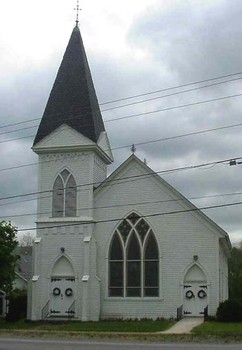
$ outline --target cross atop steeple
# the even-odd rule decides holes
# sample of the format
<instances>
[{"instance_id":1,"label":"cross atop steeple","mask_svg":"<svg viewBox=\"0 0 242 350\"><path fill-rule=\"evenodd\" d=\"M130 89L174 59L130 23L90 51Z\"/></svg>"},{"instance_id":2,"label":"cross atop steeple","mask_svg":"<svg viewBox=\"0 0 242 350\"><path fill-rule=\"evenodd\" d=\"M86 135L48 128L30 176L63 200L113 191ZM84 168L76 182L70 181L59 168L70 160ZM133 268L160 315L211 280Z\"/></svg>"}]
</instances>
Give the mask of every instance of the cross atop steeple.
<instances>
[{"instance_id":1,"label":"cross atop steeple","mask_svg":"<svg viewBox=\"0 0 242 350\"><path fill-rule=\"evenodd\" d=\"M43 139L64 124L70 127L97 144L100 135L105 129L94 87L91 74L82 40L77 18L77 24L73 30L55 81L52 89L38 130L34 142L34 146Z\"/></svg>"},{"instance_id":2,"label":"cross atop steeple","mask_svg":"<svg viewBox=\"0 0 242 350\"><path fill-rule=\"evenodd\" d=\"M79 2L79 0L77 0L77 4L76 8L73 9L77 12L76 15L76 26L78 26L79 22L79 12L83 9L80 9Z\"/></svg>"}]
</instances>

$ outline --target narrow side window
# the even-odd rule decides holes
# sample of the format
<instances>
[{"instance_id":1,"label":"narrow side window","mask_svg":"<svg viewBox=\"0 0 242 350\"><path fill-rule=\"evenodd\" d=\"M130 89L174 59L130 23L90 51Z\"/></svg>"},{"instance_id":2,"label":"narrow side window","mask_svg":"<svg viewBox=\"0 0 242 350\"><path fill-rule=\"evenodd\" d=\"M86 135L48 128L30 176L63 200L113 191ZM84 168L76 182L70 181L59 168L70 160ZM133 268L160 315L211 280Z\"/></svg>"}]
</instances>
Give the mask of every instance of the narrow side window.
<instances>
[{"instance_id":1,"label":"narrow side window","mask_svg":"<svg viewBox=\"0 0 242 350\"><path fill-rule=\"evenodd\" d=\"M77 193L77 189L75 180L73 176L71 174L66 184L65 195L65 216L67 217L71 217L76 216L76 211Z\"/></svg>"},{"instance_id":2,"label":"narrow side window","mask_svg":"<svg viewBox=\"0 0 242 350\"><path fill-rule=\"evenodd\" d=\"M159 295L159 262L158 249L156 241L152 232L148 235L148 239L145 248L144 270L144 296L148 297L157 296Z\"/></svg>"},{"instance_id":3,"label":"narrow side window","mask_svg":"<svg viewBox=\"0 0 242 350\"><path fill-rule=\"evenodd\" d=\"M69 171L65 169L57 177L55 181L53 186L52 207L52 217L73 217L77 215L77 189L76 182L73 176Z\"/></svg>"},{"instance_id":4,"label":"narrow side window","mask_svg":"<svg viewBox=\"0 0 242 350\"><path fill-rule=\"evenodd\" d=\"M55 217L63 217L64 207L64 185L62 180L60 176L58 176L55 181L54 183L53 190L52 212L52 216Z\"/></svg>"},{"instance_id":5,"label":"narrow side window","mask_svg":"<svg viewBox=\"0 0 242 350\"><path fill-rule=\"evenodd\" d=\"M118 234L116 233L113 238L112 242L111 243L109 254L109 295L112 296L118 297L119 296L123 297L123 272L124 266L123 268L124 261L123 252L123 248Z\"/></svg>"}]
</instances>

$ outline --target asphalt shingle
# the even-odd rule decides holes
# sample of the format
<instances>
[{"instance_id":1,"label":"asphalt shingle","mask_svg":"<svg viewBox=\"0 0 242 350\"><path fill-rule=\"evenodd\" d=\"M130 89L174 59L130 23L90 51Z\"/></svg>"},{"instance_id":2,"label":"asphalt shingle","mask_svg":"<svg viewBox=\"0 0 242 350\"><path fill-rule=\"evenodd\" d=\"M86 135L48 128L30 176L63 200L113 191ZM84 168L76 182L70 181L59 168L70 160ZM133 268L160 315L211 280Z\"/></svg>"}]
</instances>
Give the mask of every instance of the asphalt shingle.
<instances>
[{"instance_id":1,"label":"asphalt shingle","mask_svg":"<svg viewBox=\"0 0 242 350\"><path fill-rule=\"evenodd\" d=\"M77 25L73 30L59 70L51 92L38 130L34 141L34 145L52 132L62 124L66 124L96 143L101 132L105 130L100 110L85 51L82 40L80 31Z\"/></svg>"}]
</instances>

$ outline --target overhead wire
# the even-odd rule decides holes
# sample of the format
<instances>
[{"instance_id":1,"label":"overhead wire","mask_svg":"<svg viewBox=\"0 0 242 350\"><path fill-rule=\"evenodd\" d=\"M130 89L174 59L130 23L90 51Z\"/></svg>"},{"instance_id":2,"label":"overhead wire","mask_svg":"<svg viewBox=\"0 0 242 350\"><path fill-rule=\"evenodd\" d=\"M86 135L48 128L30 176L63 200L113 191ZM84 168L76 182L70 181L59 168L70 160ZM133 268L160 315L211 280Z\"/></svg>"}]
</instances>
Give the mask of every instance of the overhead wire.
<instances>
[{"instance_id":1,"label":"overhead wire","mask_svg":"<svg viewBox=\"0 0 242 350\"><path fill-rule=\"evenodd\" d=\"M233 81L242 79L242 77L238 78L231 80L220 82L209 85L201 86L203 87L198 87L191 89L183 91L176 92L171 94L161 96L152 98L150 99L140 101L125 105L113 107L109 109L103 110L100 112L106 112L104 111L112 110L129 106L142 103L149 101L155 100L172 96L180 94L197 90L204 88L222 84ZM8 134L26 130L36 128L40 125L38 124L36 125L30 126L18 129L11 130L1 133L0 132L0 136ZM53 118L53 119L49 121L49 124L54 123L56 118ZM74 119L77 117L72 117L74 118L66 118L66 121L69 121ZM84 123L83 127L86 127L90 125L91 124L85 125ZM40 119L39 117L38 120Z\"/></svg>"},{"instance_id":2,"label":"overhead wire","mask_svg":"<svg viewBox=\"0 0 242 350\"><path fill-rule=\"evenodd\" d=\"M149 214L145 215L141 215L138 217L142 218L146 218L153 217L170 215L187 213L188 212L195 212L205 210L221 208L234 206L242 204L242 200L241 202L231 203L209 206L201 207L199 208L195 207L191 209L187 209L174 211L158 213ZM76 223L69 223L65 224L48 226L38 227L39 228L34 227L18 229L18 232L28 231L32 231L37 229L40 230L57 228L66 227L79 226L84 224L87 225L93 225L93 223L98 224L103 223L114 222L118 222L124 219L123 217L121 218L116 218L104 220L87 220Z\"/></svg>"},{"instance_id":3,"label":"overhead wire","mask_svg":"<svg viewBox=\"0 0 242 350\"><path fill-rule=\"evenodd\" d=\"M145 141L141 142L135 142L135 146L138 146L150 144L154 143L167 141L175 139L197 135L199 134L203 134L211 132L233 128L242 126L242 123L237 123L239 124L235 124L224 126L218 127L216 128L206 129L198 131L172 136L158 139ZM51 162L51 160L47 160L49 161L44 161L31 163L15 166L0 169L0 172L5 171L23 168L40 164ZM110 148L111 151L115 151L117 150L126 148L131 147L131 144L126 144L128 145L124 145ZM106 149L104 149L104 151L109 151Z\"/></svg>"},{"instance_id":4,"label":"overhead wire","mask_svg":"<svg viewBox=\"0 0 242 350\"><path fill-rule=\"evenodd\" d=\"M0 203L0 206L16 205L20 203L24 203L32 201L37 201L35 200L43 199L52 198L52 194L50 195L38 197L33 198L29 199L20 200L16 202L2 203ZM227 193L223 194L209 195L193 197L186 198L189 200L203 199L217 197L226 196L241 195L242 193L242 192L237 192L233 193ZM174 201L176 201L175 199Z\"/></svg>"},{"instance_id":5,"label":"overhead wire","mask_svg":"<svg viewBox=\"0 0 242 350\"><path fill-rule=\"evenodd\" d=\"M212 102L225 100L228 99L242 96L242 94L233 94L235 95L230 95L217 98L216 98L189 103L181 105L174 106L156 110L140 113L126 116L109 119L105 120L105 123L110 122L112 122L120 120L128 119L145 115L147 115L155 113L178 109L182 108L189 107L197 105L204 104Z\"/></svg>"},{"instance_id":6,"label":"overhead wire","mask_svg":"<svg viewBox=\"0 0 242 350\"><path fill-rule=\"evenodd\" d=\"M78 185L75 187L79 188L91 186L95 187L96 186L100 186L104 184L115 183L121 183L121 184L129 182L135 181L138 179L142 179L151 176L157 176L157 174L166 174L181 171L201 168L215 164L219 164L228 163L233 159L234 160L238 160L242 159L242 156L238 157L234 157L227 159L210 162L195 165L191 165L182 167L175 168L163 170L155 172L151 170L150 169L151 173L128 176L121 179L113 179L113 180L110 178L112 175L103 182L100 185L100 181L98 182L92 182L84 184ZM40 191L27 193L16 195L8 196L4 197L0 197L0 201L3 200L19 198L23 197L36 195L48 193L52 193L54 191L52 190L47 190L43 191Z\"/></svg>"},{"instance_id":7,"label":"overhead wire","mask_svg":"<svg viewBox=\"0 0 242 350\"><path fill-rule=\"evenodd\" d=\"M169 203L174 202L185 202L188 200L194 200L205 199L216 198L233 196L237 196L242 195L242 192L233 192L235 193L230 193L218 194L210 195L198 196L175 199L163 200L152 201L134 202L122 204L109 205L103 206L76 208L77 211L92 210L106 209L123 207L134 206L139 206L149 204ZM9 215L5 215L1 217L0 218L1 219L13 218L15 219L20 217L33 216L45 215L52 214L52 210L51 212L42 212L17 214ZM48 196L44 197L40 197L36 199L31 199L30 201L41 199L52 198L52 196ZM16 204L18 203L13 203Z\"/></svg>"},{"instance_id":8,"label":"overhead wire","mask_svg":"<svg viewBox=\"0 0 242 350\"><path fill-rule=\"evenodd\" d=\"M135 98L138 98L147 95L163 92L167 91L184 87L197 84L204 83L210 81L221 79L225 78L242 74L242 70L241 72L238 72L225 75L221 76L214 77L198 81L191 82L183 84L170 87L157 90L140 94L128 96L128 97L118 99L110 101L100 103L100 105L104 105L118 102Z\"/></svg>"},{"instance_id":9,"label":"overhead wire","mask_svg":"<svg viewBox=\"0 0 242 350\"><path fill-rule=\"evenodd\" d=\"M139 104L156 100L173 96L182 94L184 93L196 91L201 89L218 85L225 84L225 83L237 81L242 79L242 77L240 77L238 78L229 80L215 83L198 87L181 91L176 92L164 95L151 98L139 101L134 102L127 104L117 106L102 110L102 112L104 112L117 109Z\"/></svg>"},{"instance_id":10,"label":"overhead wire","mask_svg":"<svg viewBox=\"0 0 242 350\"><path fill-rule=\"evenodd\" d=\"M187 107L203 104L209 103L211 102L225 100L230 98L241 97L242 95L242 94L234 94L236 95L223 96L223 97L206 100L190 103L171 107L167 107L167 108L150 111L131 115L109 119L105 120L105 123L111 122L128 119L132 118L151 114L155 113L168 111L170 110L174 110ZM33 137L36 135L28 135L30 136L26 136L7 140L1 141L0 140L0 144L19 140Z\"/></svg>"},{"instance_id":11,"label":"overhead wire","mask_svg":"<svg viewBox=\"0 0 242 350\"><path fill-rule=\"evenodd\" d=\"M111 109L101 110L101 112L103 112L114 109L121 108L128 106L146 102L158 99L160 99L188 92L190 92L205 88L223 84L230 82L236 81L242 79L242 77L238 77L240 78L231 79L224 81L211 84L193 88L191 89L175 92L168 95L159 96L154 98L140 101L137 101L127 105L125 105L113 107ZM129 97L122 99L101 103L99 105L109 104L114 102L119 101L125 100L138 97L147 95L148 94L153 94L159 92L169 91L170 90L188 86L213 80L221 79L227 77L242 74L242 72L238 72L240 73L236 73L219 77L213 78L208 79L196 82L189 83L168 88L166 88L152 92L147 93L138 95L134 95L133 97ZM0 126L0 130L2 128L11 127L13 126L38 120L42 119L40 118L34 118L32 119L18 122ZM53 117L60 115L59 113L54 113L50 115ZM89 108L89 107L90 106L86 107L83 104L82 109ZM26 129L34 127L36 127L39 125L35 125L37 126L26 127ZM19 129L15 131L17 131L23 130L25 129ZM80 111L79 108L76 112ZM6 133L2 133L1 135L2 135ZM70 119L72 118L68 118L68 120ZM10 132L14 132L14 131L10 131Z\"/></svg>"},{"instance_id":12,"label":"overhead wire","mask_svg":"<svg viewBox=\"0 0 242 350\"><path fill-rule=\"evenodd\" d=\"M219 100L241 96L242 94L236 94L238 95L226 96L217 99L213 99L204 101L195 102L195 103L178 106L168 108L161 110L153 111L142 114L135 115L118 118L108 120L105 122L108 122L116 120L125 119L133 117L147 114L156 113L162 111L190 106L198 104L211 102L214 101ZM177 88L190 85L222 78L225 77L240 74L242 74L242 72L238 73L230 74L225 76L207 79L202 81L185 84L179 86L158 90L154 92L149 92L145 94L136 95L121 99L107 102L100 104L101 105L120 101L138 97L159 92ZM232 127L241 126L241 124L237 124L229 126L223 127L210 129L182 135L155 140L140 143L136 143L136 145L140 145L150 143L162 141L183 137L189 136L201 133L209 132L223 129ZM154 98L142 101L134 102L133 104L141 103L152 100L156 99L170 96L203 88L208 86L204 86L193 89L190 89L185 91L177 92L173 94L168 95ZM17 125L23 123L30 122L29 119L28 121L24 121L7 125L5 126L0 126L2 128L9 126ZM167 170L165 172L183 170L188 167L179 168L175 169ZM229 81L212 84L210 86L222 84L227 82L242 79L238 78L239 79L229 80ZM32 128L37 127L37 126L33 126L16 130L20 131ZM112 149L118 149L127 147L129 146L119 146ZM15 139L14 140L18 140L24 138L31 137L33 136L28 136ZM118 106L110 109L125 107L126 105ZM30 121L38 120L40 118L35 118ZM13 140L7 140L0 143L8 142ZM29 166L34 164L28 164L24 166ZM214 162L213 165L219 164ZM240 157L235 159L241 159ZM0 170L7 170L5 169L0 169ZM25 195L31 195L30 193ZM0 198L1 201L4 198Z\"/></svg>"}]
</instances>

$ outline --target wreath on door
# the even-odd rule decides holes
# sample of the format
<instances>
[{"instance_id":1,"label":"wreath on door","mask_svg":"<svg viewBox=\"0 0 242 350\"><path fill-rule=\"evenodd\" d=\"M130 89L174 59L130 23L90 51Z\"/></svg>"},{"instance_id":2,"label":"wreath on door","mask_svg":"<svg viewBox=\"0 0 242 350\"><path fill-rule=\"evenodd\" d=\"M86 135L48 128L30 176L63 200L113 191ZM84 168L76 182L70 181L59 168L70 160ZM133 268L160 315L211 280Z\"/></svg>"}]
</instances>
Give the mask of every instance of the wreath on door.
<instances>
[{"instance_id":1,"label":"wreath on door","mask_svg":"<svg viewBox=\"0 0 242 350\"><path fill-rule=\"evenodd\" d=\"M188 290L185 295L187 299L191 299L194 298L194 294L193 291L189 290Z\"/></svg>"},{"instance_id":2,"label":"wreath on door","mask_svg":"<svg viewBox=\"0 0 242 350\"><path fill-rule=\"evenodd\" d=\"M198 293L198 297L202 299L206 297L207 295L207 294L204 290L200 290Z\"/></svg>"},{"instance_id":3,"label":"wreath on door","mask_svg":"<svg viewBox=\"0 0 242 350\"><path fill-rule=\"evenodd\" d=\"M61 291L59 287L58 289L57 287L53 289L53 294L56 296L60 295Z\"/></svg>"},{"instance_id":4,"label":"wreath on door","mask_svg":"<svg viewBox=\"0 0 242 350\"><path fill-rule=\"evenodd\" d=\"M65 291L65 295L68 297L72 296L73 294L73 290L71 288L67 288Z\"/></svg>"}]
</instances>

